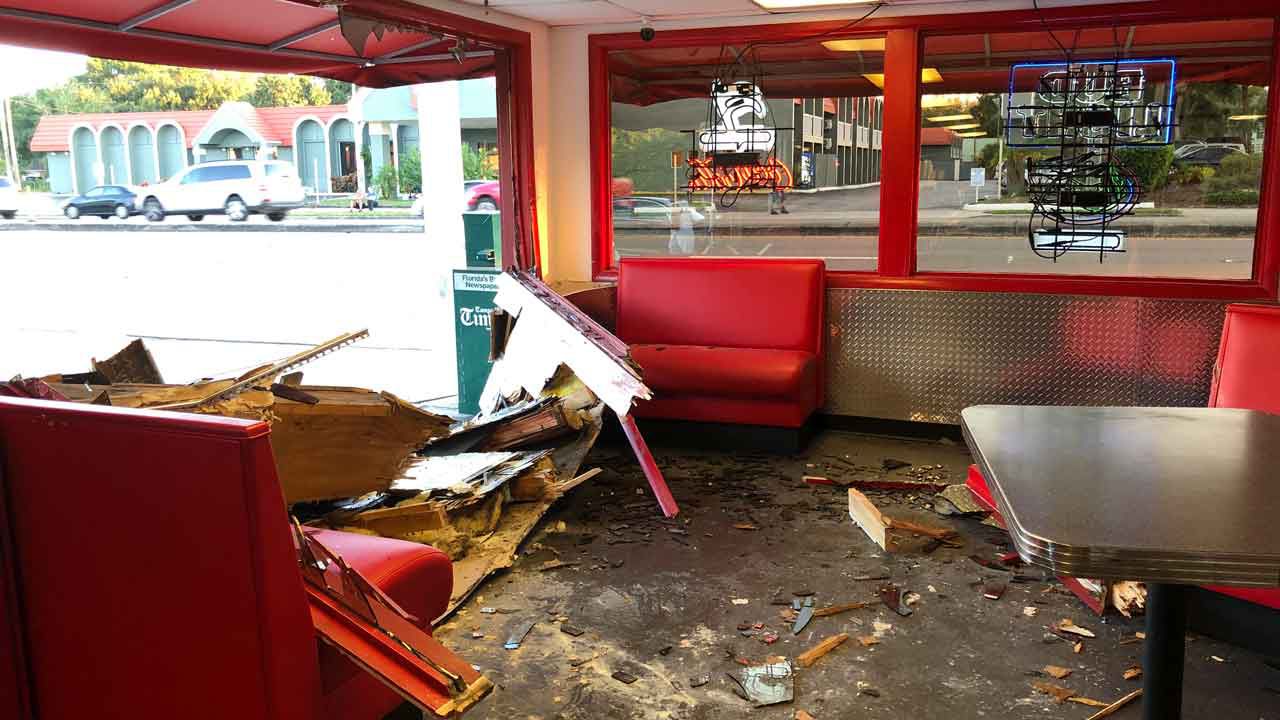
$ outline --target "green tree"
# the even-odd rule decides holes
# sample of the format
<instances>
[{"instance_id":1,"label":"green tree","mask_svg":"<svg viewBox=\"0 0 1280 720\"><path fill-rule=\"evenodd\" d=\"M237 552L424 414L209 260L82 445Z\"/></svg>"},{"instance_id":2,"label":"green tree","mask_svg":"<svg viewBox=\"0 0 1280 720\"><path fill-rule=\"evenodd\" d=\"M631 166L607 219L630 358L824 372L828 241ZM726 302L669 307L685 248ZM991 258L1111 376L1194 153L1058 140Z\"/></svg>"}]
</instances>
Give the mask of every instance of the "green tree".
<instances>
[{"instance_id":1,"label":"green tree","mask_svg":"<svg viewBox=\"0 0 1280 720\"><path fill-rule=\"evenodd\" d=\"M111 100L103 90L70 82L63 85L39 90L34 93L12 98L13 119L20 166L31 167L33 159L29 149L31 140L41 117L45 115L79 113L108 112L113 109Z\"/></svg>"},{"instance_id":2,"label":"green tree","mask_svg":"<svg viewBox=\"0 0 1280 720\"><path fill-rule=\"evenodd\" d=\"M655 128L646 130L634 131L614 129L612 135L613 176L631 178L638 193L670 192L672 182L671 151L688 151L689 139L687 134L662 128ZM675 181L684 185L685 179L683 173L679 173Z\"/></svg>"},{"instance_id":3,"label":"green tree","mask_svg":"<svg viewBox=\"0 0 1280 720\"><path fill-rule=\"evenodd\" d=\"M414 148L402 154L399 165L399 187L402 192L415 194L422 193L422 170L420 153L418 149Z\"/></svg>"},{"instance_id":4,"label":"green tree","mask_svg":"<svg viewBox=\"0 0 1280 720\"><path fill-rule=\"evenodd\" d=\"M485 179L490 177L488 163L484 155L470 144L463 142L461 146L464 179L470 180L477 179Z\"/></svg>"},{"instance_id":5,"label":"green tree","mask_svg":"<svg viewBox=\"0 0 1280 720\"><path fill-rule=\"evenodd\" d=\"M332 104L332 98L325 84L311 78L301 76L269 74L258 76L251 94L246 97L247 101L256 107L279 107L318 106Z\"/></svg>"},{"instance_id":6,"label":"green tree","mask_svg":"<svg viewBox=\"0 0 1280 720\"><path fill-rule=\"evenodd\" d=\"M227 101L243 99L252 92L256 76L243 73L157 65L93 58L87 62L85 73L71 80L70 83L104 93L109 99L112 111L147 111L215 109Z\"/></svg>"},{"instance_id":7,"label":"green tree","mask_svg":"<svg viewBox=\"0 0 1280 720\"><path fill-rule=\"evenodd\" d=\"M354 85L348 82L330 79L325 79L323 84L331 99L331 104L346 104L349 102L354 90Z\"/></svg>"}]
</instances>

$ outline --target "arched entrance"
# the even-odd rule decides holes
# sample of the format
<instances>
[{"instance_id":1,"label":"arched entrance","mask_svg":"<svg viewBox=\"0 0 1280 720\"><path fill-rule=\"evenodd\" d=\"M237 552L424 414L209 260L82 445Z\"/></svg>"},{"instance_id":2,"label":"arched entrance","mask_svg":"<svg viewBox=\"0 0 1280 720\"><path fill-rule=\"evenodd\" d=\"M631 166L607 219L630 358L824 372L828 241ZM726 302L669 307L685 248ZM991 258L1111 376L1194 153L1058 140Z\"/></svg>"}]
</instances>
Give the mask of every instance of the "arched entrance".
<instances>
[{"instance_id":1,"label":"arched entrance","mask_svg":"<svg viewBox=\"0 0 1280 720\"><path fill-rule=\"evenodd\" d=\"M117 184L129 182L128 162L123 132L118 127L110 126L102 129L100 136L103 168L102 179L103 184Z\"/></svg>"},{"instance_id":2,"label":"arched entrance","mask_svg":"<svg viewBox=\"0 0 1280 720\"><path fill-rule=\"evenodd\" d=\"M160 174L159 180L163 181L173 176L186 167L185 149L181 134L178 128L172 125L164 125L157 131L157 151L159 156Z\"/></svg>"},{"instance_id":3,"label":"arched entrance","mask_svg":"<svg viewBox=\"0 0 1280 720\"><path fill-rule=\"evenodd\" d=\"M203 156L204 161L240 159L244 160L255 159L260 145L243 132L234 128L225 128L213 134L207 143L202 144Z\"/></svg>"},{"instance_id":4,"label":"arched entrance","mask_svg":"<svg viewBox=\"0 0 1280 720\"><path fill-rule=\"evenodd\" d=\"M324 128L315 120L305 120L297 126L295 141L295 160L303 185L322 193L330 192L329 172L330 164L326 156L326 137Z\"/></svg>"},{"instance_id":5,"label":"arched entrance","mask_svg":"<svg viewBox=\"0 0 1280 720\"><path fill-rule=\"evenodd\" d=\"M128 136L128 143L131 171L131 182L136 185L156 183L156 159L152 133L150 129L141 125L130 128Z\"/></svg>"},{"instance_id":6,"label":"arched entrance","mask_svg":"<svg viewBox=\"0 0 1280 720\"><path fill-rule=\"evenodd\" d=\"M331 155L331 165L330 172L333 177L352 175L356 172L356 150L354 128L353 123L346 119L336 119L330 127L329 132Z\"/></svg>"},{"instance_id":7,"label":"arched entrance","mask_svg":"<svg viewBox=\"0 0 1280 720\"><path fill-rule=\"evenodd\" d=\"M88 128L82 127L75 130L72 137L72 162L75 173L75 192L82 193L99 183L99 171L101 164L98 154L98 145L93 131Z\"/></svg>"}]
</instances>

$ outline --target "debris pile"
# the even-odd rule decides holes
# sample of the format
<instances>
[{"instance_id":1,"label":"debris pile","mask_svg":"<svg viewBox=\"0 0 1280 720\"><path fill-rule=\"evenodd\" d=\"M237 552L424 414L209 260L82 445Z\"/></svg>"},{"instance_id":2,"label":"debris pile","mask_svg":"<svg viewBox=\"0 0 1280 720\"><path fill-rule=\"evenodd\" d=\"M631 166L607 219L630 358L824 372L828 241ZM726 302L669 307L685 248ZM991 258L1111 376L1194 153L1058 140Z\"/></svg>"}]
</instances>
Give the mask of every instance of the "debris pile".
<instances>
[{"instance_id":1,"label":"debris pile","mask_svg":"<svg viewBox=\"0 0 1280 720\"><path fill-rule=\"evenodd\" d=\"M578 472L600 433L607 407L620 418L663 512L670 518L679 510L629 414L633 402L651 395L630 358L627 346L528 273L512 271L499 277L491 355L495 360L476 416L462 421L428 411L391 394L361 388L303 385L300 366L368 337L366 329L344 334L285 358L262 364L237 377L206 379L184 385L164 384L151 354L140 339L105 361L91 360L92 371L0 382L0 394L145 409L221 415L268 422L280 485L292 514L304 524L433 544L454 560L454 593L447 612L452 612L490 575L513 564L518 548L557 499L599 471Z\"/></svg>"}]
</instances>

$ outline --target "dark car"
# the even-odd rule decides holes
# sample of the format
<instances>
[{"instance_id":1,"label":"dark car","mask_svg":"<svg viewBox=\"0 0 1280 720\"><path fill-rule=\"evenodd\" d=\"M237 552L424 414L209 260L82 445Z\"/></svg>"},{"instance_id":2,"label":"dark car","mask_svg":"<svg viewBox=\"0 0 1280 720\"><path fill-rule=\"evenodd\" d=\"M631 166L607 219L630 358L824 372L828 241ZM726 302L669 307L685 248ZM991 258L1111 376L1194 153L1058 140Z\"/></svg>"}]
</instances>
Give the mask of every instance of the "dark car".
<instances>
[{"instance_id":1,"label":"dark car","mask_svg":"<svg viewBox=\"0 0 1280 720\"><path fill-rule=\"evenodd\" d=\"M1226 157L1247 154L1242 150L1234 145L1226 144L1204 144L1192 146L1185 146L1176 153L1173 162L1174 166L1197 166L1218 167Z\"/></svg>"},{"instance_id":2,"label":"dark car","mask_svg":"<svg viewBox=\"0 0 1280 720\"><path fill-rule=\"evenodd\" d=\"M92 188L84 193L69 200L63 206L64 215L70 219L76 219L84 215L95 215L104 219L114 216L125 220L135 213L136 194L128 187L113 185L105 185Z\"/></svg>"}]
</instances>

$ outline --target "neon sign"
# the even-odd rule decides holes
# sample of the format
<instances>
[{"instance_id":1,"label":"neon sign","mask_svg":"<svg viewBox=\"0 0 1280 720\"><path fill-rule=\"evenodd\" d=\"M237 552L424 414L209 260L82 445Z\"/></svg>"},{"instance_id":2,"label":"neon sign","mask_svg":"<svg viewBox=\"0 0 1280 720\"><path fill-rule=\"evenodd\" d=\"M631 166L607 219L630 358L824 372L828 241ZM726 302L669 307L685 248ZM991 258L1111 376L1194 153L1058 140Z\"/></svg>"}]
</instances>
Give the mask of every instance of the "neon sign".
<instances>
[{"instance_id":1,"label":"neon sign","mask_svg":"<svg viewBox=\"0 0 1280 720\"><path fill-rule=\"evenodd\" d=\"M717 80L712 83L712 121L709 128L698 133L697 140L702 151L712 153L741 153L752 152L769 153L774 149L776 132L773 128L748 122L752 118L763 120L769 115L761 90L753 83L744 81L728 83Z\"/></svg>"},{"instance_id":2,"label":"neon sign","mask_svg":"<svg viewBox=\"0 0 1280 720\"><path fill-rule=\"evenodd\" d=\"M694 191L738 192L756 189L788 189L794 186L792 171L775 157L770 157L766 164L744 165L717 165L712 158L693 158L688 161L689 173L687 189Z\"/></svg>"}]
</instances>

